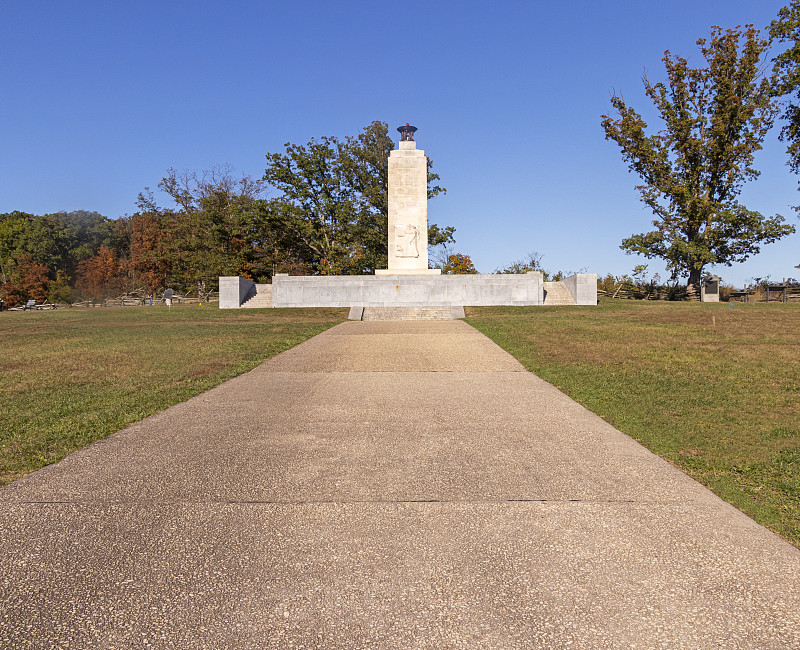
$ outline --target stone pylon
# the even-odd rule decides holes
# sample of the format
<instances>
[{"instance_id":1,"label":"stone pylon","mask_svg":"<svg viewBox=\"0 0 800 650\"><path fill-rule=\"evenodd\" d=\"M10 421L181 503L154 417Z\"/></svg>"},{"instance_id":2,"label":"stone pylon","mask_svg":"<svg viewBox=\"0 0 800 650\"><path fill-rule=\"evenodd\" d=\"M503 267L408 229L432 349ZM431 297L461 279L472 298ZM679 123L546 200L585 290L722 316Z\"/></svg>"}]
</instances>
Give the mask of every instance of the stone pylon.
<instances>
[{"instance_id":1,"label":"stone pylon","mask_svg":"<svg viewBox=\"0 0 800 650\"><path fill-rule=\"evenodd\" d=\"M413 136L416 127L406 125L398 128L401 134L401 140L398 144L398 148L391 152L388 162L388 270L375 271L379 274L437 274L441 272L437 269L428 269L427 177L427 160L423 150L417 149Z\"/></svg>"}]
</instances>

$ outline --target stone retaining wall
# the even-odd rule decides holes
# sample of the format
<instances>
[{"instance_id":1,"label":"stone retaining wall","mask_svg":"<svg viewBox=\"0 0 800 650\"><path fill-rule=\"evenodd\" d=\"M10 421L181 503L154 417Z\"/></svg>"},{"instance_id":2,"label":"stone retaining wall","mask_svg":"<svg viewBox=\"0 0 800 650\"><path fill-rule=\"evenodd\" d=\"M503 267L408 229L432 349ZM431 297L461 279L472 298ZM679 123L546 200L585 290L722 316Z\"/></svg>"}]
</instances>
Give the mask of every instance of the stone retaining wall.
<instances>
[{"instance_id":1,"label":"stone retaining wall","mask_svg":"<svg viewBox=\"0 0 800 650\"><path fill-rule=\"evenodd\" d=\"M273 303L275 307L344 307L357 306L370 307L500 305L540 305L543 300L542 274L537 272L518 275L433 275L303 276L276 275L273 279Z\"/></svg>"}]
</instances>

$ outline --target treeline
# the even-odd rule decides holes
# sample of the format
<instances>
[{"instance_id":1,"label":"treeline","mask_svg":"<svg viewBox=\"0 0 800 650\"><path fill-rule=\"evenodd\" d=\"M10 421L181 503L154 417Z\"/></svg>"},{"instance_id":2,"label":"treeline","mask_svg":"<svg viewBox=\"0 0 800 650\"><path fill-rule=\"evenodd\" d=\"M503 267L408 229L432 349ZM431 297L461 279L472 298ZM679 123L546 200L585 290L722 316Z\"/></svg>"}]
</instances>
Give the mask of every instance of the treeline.
<instances>
[{"instance_id":1,"label":"treeline","mask_svg":"<svg viewBox=\"0 0 800 650\"><path fill-rule=\"evenodd\" d=\"M0 215L0 295L8 307L32 299L63 303L81 299L100 300L136 290L156 293L167 287L188 293L216 290L219 276L237 275L265 283L276 273L309 274L365 274L387 266L388 212L388 156L394 146L386 123L374 121L356 136L315 138L306 145L285 144L285 152L267 154L267 166L262 179L234 175L229 167L198 173L169 170L157 185L172 205L160 205L148 187L138 196L136 213L113 219L88 211L37 215L15 212ZM430 224L429 243L434 246L453 242L454 228ZM431 171L429 161L428 198L446 191L435 183L440 178Z\"/></svg>"},{"instance_id":2,"label":"treeline","mask_svg":"<svg viewBox=\"0 0 800 650\"><path fill-rule=\"evenodd\" d=\"M681 284L677 281L663 282L657 273L647 278L647 265L636 265L632 274L598 276L597 283L599 297L639 300L668 300L675 301L700 299L699 293L690 285ZM754 278L743 290L752 296L753 301L761 301L766 299L768 288L776 286L786 286L789 300L794 302L800 300L800 280L791 277L780 280L774 280L768 276L763 278ZM727 302L733 293L742 290L722 281L719 287L719 299ZM775 290L771 299L775 300Z\"/></svg>"},{"instance_id":3,"label":"treeline","mask_svg":"<svg viewBox=\"0 0 800 650\"><path fill-rule=\"evenodd\" d=\"M99 251L115 251L129 248L128 224L125 220L113 221L95 212L79 211L36 216L17 211L0 215L0 296L8 307L31 298L56 302L68 302L76 289L74 278L83 279Z\"/></svg>"},{"instance_id":4,"label":"treeline","mask_svg":"<svg viewBox=\"0 0 800 650\"><path fill-rule=\"evenodd\" d=\"M532 250L524 257L504 267L499 267L495 269L494 273L503 274L523 274L532 271L537 271L542 273L543 281L548 282L552 281L556 282L576 273L585 272L585 269L577 271L569 271L565 272L560 270L555 271L547 270L542 266L542 262L544 255Z\"/></svg>"}]
</instances>

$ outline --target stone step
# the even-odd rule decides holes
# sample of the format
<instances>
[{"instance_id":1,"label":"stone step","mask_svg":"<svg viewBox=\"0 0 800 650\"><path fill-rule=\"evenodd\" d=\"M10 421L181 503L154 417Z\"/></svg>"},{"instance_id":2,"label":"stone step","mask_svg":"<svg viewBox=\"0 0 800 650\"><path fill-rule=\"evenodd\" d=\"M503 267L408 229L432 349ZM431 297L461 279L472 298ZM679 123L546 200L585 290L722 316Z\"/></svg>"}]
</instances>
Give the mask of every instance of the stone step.
<instances>
[{"instance_id":1,"label":"stone step","mask_svg":"<svg viewBox=\"0 0 800 650\"><path fill-rule=\"evenodd\" d=\"M256 293L241 305L242 308L273 308L272 293L272 284L255 284Z\"/></svg>"},{"instance_id":2,"label":"stone step","mask_svg":"<svg viewBox=\"0 0 800 650\"><path fill-rule=\"evenodd\" d=\"M560 282L543 282L544 298L543 305L547 306L562 305L575 305L576 303L571 293L564 283Z\"/></svg>"},{"instance_id":3,"label":"stone step","mask_svg":"<svg viewBox=\"0 0 800 650\"><path fill-rule=\"evenodd\" d=\"M464 308L451 306L409 306L405 307L353 307L350 311L350 320L376 321L432 320L450 320L464 317Z\"/></svg>"}]
</instances>

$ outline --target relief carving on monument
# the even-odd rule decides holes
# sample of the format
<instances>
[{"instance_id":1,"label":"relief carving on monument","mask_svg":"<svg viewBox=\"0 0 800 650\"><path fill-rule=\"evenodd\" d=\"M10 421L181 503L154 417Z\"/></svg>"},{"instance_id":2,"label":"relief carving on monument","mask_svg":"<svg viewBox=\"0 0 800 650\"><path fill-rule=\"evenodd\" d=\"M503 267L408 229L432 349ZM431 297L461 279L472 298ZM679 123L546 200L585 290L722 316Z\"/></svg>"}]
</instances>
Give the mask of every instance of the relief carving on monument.
<instances>
[{"instance_id":1,"label":"relief carving on monument","mask_svg":"<svg viewBox=\"0 0 800 650\"><path fill-rule=\"evenodd\" d=\"M419 246L418 248L419 232L417 227L411 224L397 224L396 229L396 253L397 257L415 258L419 257Z\"/></svg>"}]
</instances>

